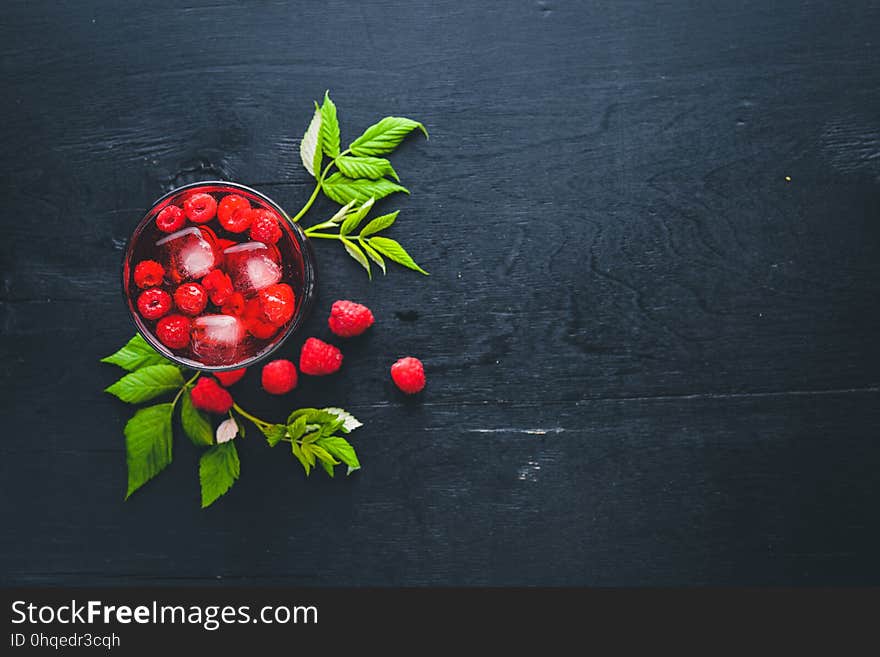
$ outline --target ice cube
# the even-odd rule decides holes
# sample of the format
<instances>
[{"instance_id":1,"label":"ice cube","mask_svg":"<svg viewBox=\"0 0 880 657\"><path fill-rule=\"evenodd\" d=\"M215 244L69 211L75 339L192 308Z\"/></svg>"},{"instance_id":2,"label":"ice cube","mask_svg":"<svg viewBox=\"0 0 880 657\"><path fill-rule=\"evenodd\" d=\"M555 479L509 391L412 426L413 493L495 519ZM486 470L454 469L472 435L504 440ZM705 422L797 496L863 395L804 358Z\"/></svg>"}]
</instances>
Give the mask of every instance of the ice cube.
<instances>
[{"instance_id":1,"label":"ice cube","mask_svg":"<svg viewBox=\"0 0 880 657\"><path fill-rule=\"evenodd\" d=\"M279 262L280 258L277 249L273 246L268 246L261 242L248 242L232 246L224 250L225 266L236 290L246 295L253 294L262 289L279 282L282 277L282 270Z\"/></svg>"},{"instance_id":2,"label":"ice cube","mask_svg":"<svg viewBox=\"0 0 880 657\"><path fill-rule=\"evenodd\" d=\"M231 364L239 360L242 355L241 347L246 335L246 330L243 322L234 316L226 315L205 315L197 318L193 321L192 338L191 342L193 351L205 364Z\"/></svg>"},{"instance_id":3,"label":"ice cube","mask_svg":"<svg viewBox=\"0 0 880 657\"><path fill-rule=\"evenodd\" d=\"M190 227L171 234L156 242L156 246L162 249L165 257L166 269L171 277L176 282L192 279L197 279L206 275L215 267L217 258L213 245L198 227Z\"/></svg>"}]
</instances>

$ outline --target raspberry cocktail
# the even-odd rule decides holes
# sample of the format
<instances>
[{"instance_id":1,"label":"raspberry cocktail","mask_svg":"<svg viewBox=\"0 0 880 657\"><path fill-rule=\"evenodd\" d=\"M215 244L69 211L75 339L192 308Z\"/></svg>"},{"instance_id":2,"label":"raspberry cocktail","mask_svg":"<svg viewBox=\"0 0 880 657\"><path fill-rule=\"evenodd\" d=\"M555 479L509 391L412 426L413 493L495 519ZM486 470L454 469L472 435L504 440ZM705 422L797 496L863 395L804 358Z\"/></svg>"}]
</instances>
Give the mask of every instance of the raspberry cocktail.
<instances>
[{"instance_id":1,"label":"raspberry cocktail","mask_svg":"<svg viewBox=\"0 0 880 657\"><path fill-rule=\"evenodd\" d=\"M268 355L301 324L314 293L314 260L309 242L278 205L256 191L234 183L212 182L189 185L173 191L155 203L137 227L127 248L123 272L124 292L135 323L142 336L165 356L188 367L204 370L221 370L247 366Z\"/></svg>"}]
</instances>

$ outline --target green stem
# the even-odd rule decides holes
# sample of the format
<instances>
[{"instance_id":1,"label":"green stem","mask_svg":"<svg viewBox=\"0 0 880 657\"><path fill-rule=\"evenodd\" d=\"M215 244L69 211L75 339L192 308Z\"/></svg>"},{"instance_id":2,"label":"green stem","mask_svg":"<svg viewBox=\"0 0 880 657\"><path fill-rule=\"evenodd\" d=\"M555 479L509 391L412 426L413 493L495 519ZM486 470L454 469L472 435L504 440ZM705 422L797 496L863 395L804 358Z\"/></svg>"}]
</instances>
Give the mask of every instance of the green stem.
<instances>
[{"instance_id":1,"label":"green stem","mask_svg":"<svg viewBox=\"0 0 880 657\"><path fill-rule=\"evenodd\" d=\"M306 235L311 238L314 237L314 238L335 239L341 239L341 236L337 234L310 233L307 230Z\"/></svg>"},{"instance_id":2,"label":"green stem","mask_svg":"<svg viewBox=\"0 0 880 657\"><path fill-rule=\"evenodd\" d=\"M335 160L329 163L316 179L315 189L306 203L300 211L291 219L292 223L297 223L310 208L316 199L322 187L323 180L328 172L335 162Z\"/></svg>"},{"instance_id":3,"label":"green stem","mask_svg":"<svg viewBox=\"0 0 880 657\"><path fill-rule=\"evenodd\" d=\"M183 392L188 389L199 376L200 376L201 372L196 372L193 377L186 381L183 387L181 387L172 402L172 412Z\"/></svg>"},{"instance_id":4,"label":"green stem","mask_svg":"<svg viewBox=\"0 0 880 657\"><path fill-rule=\"evenodd\" d=\"M242 416L254 423L258 428L270 426L272 423L267 422L260 419L252 415L243 409L236 403L233 404L233 409L237 412Z\"/></svg>"}]
</instances>

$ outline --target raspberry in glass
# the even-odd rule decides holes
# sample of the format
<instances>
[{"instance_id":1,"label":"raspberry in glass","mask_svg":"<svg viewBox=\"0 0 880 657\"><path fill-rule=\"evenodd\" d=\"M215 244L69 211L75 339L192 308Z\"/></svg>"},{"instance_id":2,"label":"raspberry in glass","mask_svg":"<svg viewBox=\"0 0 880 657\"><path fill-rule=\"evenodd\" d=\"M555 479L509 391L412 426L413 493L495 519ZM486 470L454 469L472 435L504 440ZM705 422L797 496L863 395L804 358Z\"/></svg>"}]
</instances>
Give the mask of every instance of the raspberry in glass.
<instances>
[{"instance_id":1,"label":"raspberry in glass","mask_svg":"<svg viewBox=\"0 0 880 657\"><path fill-rule=\"evenodd\" d=\"M144 291L138 296L137 303L137 307L139 312L144 319L151 320L155 320L167 314L172 309L172 299L168 292L158 288L151 288Z\"/></svg>"},{"instance_id":2,"label":"raspberry in glass","mask_svg":"<svg viewBox=\"0 0 880 657\"><path fill-rule=\"evenodd\" d=\"M206 223L212 220L216 214L217 210L217 203L212 195L205 193L195 193L188 197L184 202L183 210L186 216L194 223L201 224Z\"/></svg>"}]
</instances>

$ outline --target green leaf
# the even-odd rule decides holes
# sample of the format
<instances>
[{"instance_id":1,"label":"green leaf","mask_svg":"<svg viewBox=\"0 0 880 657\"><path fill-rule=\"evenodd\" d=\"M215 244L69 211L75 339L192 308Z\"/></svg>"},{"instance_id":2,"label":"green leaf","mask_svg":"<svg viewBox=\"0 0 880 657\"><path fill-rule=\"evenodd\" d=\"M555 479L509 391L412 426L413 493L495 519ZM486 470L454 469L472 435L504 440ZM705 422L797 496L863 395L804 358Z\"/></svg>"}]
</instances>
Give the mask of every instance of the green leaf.
<instances>
[{"instance_id":1,"label":"green leaf","mask_svg":"<svg viewBox=\"0 0 880 657\"><path fill-rule=\"evenodd\" d=\"M388 116L382 119L377 123L369 127L348 148L354 154L360 156L368 156L384 154L393 151L413 129L418 128L428 137L428 133L422 124L408 118Z\"/></svg>"},{"instance_id":2,"label":"green leaf","mask_svg":"<svg viewBox=\"0 0 880 657\"><path fill-rule=\"evenodd\" d=\"M361 468L354 447L344 438L338 436L322 437L317 441L317 445L321 447L330 454L344 463L349 467L349 472Z\"/></svg>"},{"instance_id":3,"label":"green leaf","mask_svg":"<svg viewBox=\"0 0 880 657\"><path fill-rule=\"evenodd\" d=\"M375 198L371 197L358 208L358 209L350 214L341 225L340 230L340 235L347 235L357 228L357 227L365 217L375 203Z\"/></svg>"},{"instance_id":4,"label":"green leaf","mask_svg":"<svg viewBox=\"0 0 880 657\"><path fill-rule=\"evenodd\" d=\"M340 133L336 107L329 95L329 91L326 91L323 103L321 107L321 144L324 151L330 158L334 158L339 155Z\"/></svg>"},{"instance_id":5,"label":"green leaf","mask_svg":"<svg viewBox=\"0 0 880 657\"><path fill-rule=\"evenodd\" d=\"M287 426L287 433L292 440L297 440L302 437L306 430L307 418L304 414L296 418L294 422Z\"/></svg>"},{"instance_id":6,"label":"green leaf","mask_svg":"<svg viewBox=\"0 0 880 657\"><path fill-rule=\"evenodd\" d=\"M320 463L323 468L332 479L334 476L334 466L333 464L323 460L321 460Z\"/></svg>"},{"instance_id":7,"label":"green leaf","mask_svg":"<svg viewBox=\"0 0 880 657\"><path fill-rule=\"evenodd\" d=\"M426 275L429 274L419 266L414 261L400 244L396 241L392 239L379 236L369 238L369 244L382 254L397 263Z\"/></svg>"},{"instance_id":8,"label":"green leaf","mask_svg":"<svg viewBox=\"0 0 880 657\"><path fill-rule=\"evenodd\" d=\"M313 116L300 144L300 153L302 162L307 171L315 178L321 170L322 158L322 149L320 148L322 119L321 114L321 110L316 104Z\"/></svg>"},{"instance_id":9,"label":"green leaf","mask_svg":"<svg viewBox=\"0 0 880 657\"><path fill-rule=\"evenodd\" d=\"M341 408L333 407L329 407L321 410L336 415L337 419L342 420L342 429L346 434L364 425L360 421L351 414Z\"/></svg>"},{"instance_id":10,"label":"green leaf","mask_svg":"<svg viewBox=\"0 0 880 657\"><path fill-rule=\"evenodd\" d=\"M388 176L399 182L399 178L390 161L384 158L347 156L341 156L334 161L342 174L350 178L366 178L375 180Z\"/></svg>"},{"instance_id":11,"label":"green leaf","mask_svg":"<svg viewBox=\"0 0 880 657\"><path fill-rule=\"evenodd\" d=\"M172 462L172 419L173 403L163 403L140 409L127 423L124 429L126 444L126 455L128 470L128 482L126 499L134 492L155 476Z\"/></svg>"},{"instance_id":12,"label":"green leaf","mask_svg":"<svg viewBox=\"0 0 880 657\"><path fill-rule=\"evenodd\" d=\"M276 424L265 427L260 426L259 428L266 438L271 447L275 446L283 439L287 432L287 426L280 424Z\"/></svg>"},{"instance_id":13,"label":"green leaf","mask_svg":"<svg viewBox=\"0 0 880 657\"><path fill-rule=\"evenodd\" d=\"M234 442L230 441L215 446L205 451L200 458L199 469L199 476L201 487L201 505L204 509L228 491L239 477L240 473L240 462Z\"/></svg>"},{"instance_id":14,"label":"green leaf","mask_svg":"<svg viewBox=\"0 0 880 657\"><path fill-rule=\"evenodd\" d=\"M360 236L363 238L383 230L393 225L400 211L394 211L394 212L374 218L362 229Z\"/></svg>"},{"instance_id":15,"label":"green leaf","mask_svg":"<svg viewBox=\"0 0 880 657\"><path fill-rule=\"evenodd\" d=\"M369 277L371 278L371 270L369 262L361 249L356 244L345 238L340 239L344 247L348 254L360 264L364 267L367 272Z\"/></svg>"},{"instance_id":16,"label":"green leaf","mask_svg":"<svg viewBox=\"0 0 880 657\"><path fill-rule=\"evenodd\" d=\"M125 402L132 403L138 403L146 401L165 393L176 391L185 384L180 371L177 367L170 365L152 365L144 367L124 376L104 390Z\"/></svg>"},{"instance_id":17,"label":"green leaf","mask_svg":"<svg viewBox=\"0 0 880 657\"><path fill-rule=\"evenodd\" d=\"M314 464L309 462L298 443L294 440L291 444L293 453L303 466L306 472L307 476L310 474L311 469Z\"/></svg>"},{"instance_id":18,"label":"green leaf","mask_svg":"<svg viewBox=\"0 0 880 657\"><path fill-rule=\"evenodd\" d=\"M315 442L322 435L320 431L314 431L302 437L301 444L303 446Z\"/></svg>"},{"instance_id":19,"label":"green leaf","mask_svg":"<svg viewBox=\"0 0 880 657\"><path fill-rule=\"evenodd\" d=\"M320 461L328 463L332 465L336 465L340 463L328 452L324 448L317 444L313 443L309 445L309 448L315 455Z\"/></svg>"},{"instance_id":20,"label":"green leaf","mask_svg":"<svg viewBox=\"0 0 880 657\"><path fill-rule=\"evenodd\" d=\"M114 364L128 371L134 371L144 366L163 364L170 364L172 363L154 349L140 334L136 334L126 345L113 354L104 358L99 362Z\"/></svg>"},{"instance_id":21,"label":"green leaf","mask_svg":"<svg viewBox=\"0 0 880 657\"><path fill-rule=\"evenodd\" d=\"M184 431L194 445L199 446L208 446L213 444L213 430L210 422L205 414L193 406L191 398L191 392L188 390L183 393L181 400L181 423Z\"/></svg>"},{"instance_id":22,"label":"green leaf","mask_svg":"<svg viewBox=\"0 0 880 657\"><path fill-rule=\"evenodd\" d=\"M372 180L364 178L349 178L336 171L323 181L322 187L326 195L337 203L344 204L353 200L362 203L373 197L378 200L396 192L410 193L407 189L386 179Z\"/></svg>"},{"instance_id":23,"label":"green leaf","mask_svg":"<svg viewBox=\"0 0 880 657\"><path fill-rule=\"evenodd\" d=\"M307 472L308 475L310 471L316 464L315 454L311 450L309 444L300 444L300 451L302 455L302 459L309 465Z\"/></svg>"},{"instance_id":24,"label":"green leaf","mask_svg":"<svg viewBox=\"0 0 880 657\"><path fill-rule=\"evenodd\" d=\"M287 421L288 425L292 424L296 419L302 416L306 417L307 423L322 424L333 421L337 418L335 414L314 408L309 407L305 407L296 410L291 413Z\"/></svg>"},{"instance_id":25,"label":"green leaf","mask_svg":"<svg viewBox=\"0 0 880 657\"><path fill-rule=\"evenodd\" d=\"M381 255L370 246L366 241L362 241L360 244L361 247L370 259L374 261L381 269L384 275L386 273L386 268L384 260Z\"/></svg>"}]
</instances>

